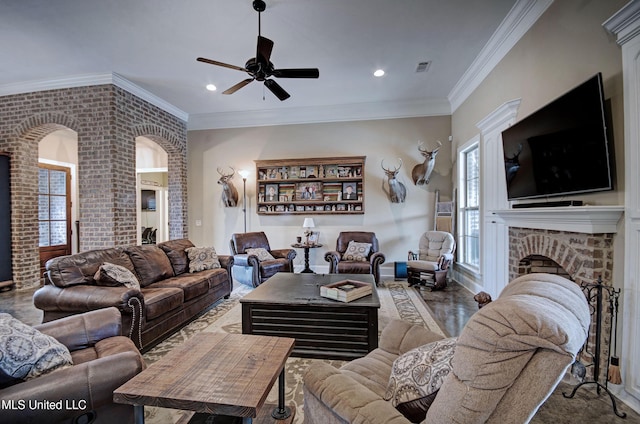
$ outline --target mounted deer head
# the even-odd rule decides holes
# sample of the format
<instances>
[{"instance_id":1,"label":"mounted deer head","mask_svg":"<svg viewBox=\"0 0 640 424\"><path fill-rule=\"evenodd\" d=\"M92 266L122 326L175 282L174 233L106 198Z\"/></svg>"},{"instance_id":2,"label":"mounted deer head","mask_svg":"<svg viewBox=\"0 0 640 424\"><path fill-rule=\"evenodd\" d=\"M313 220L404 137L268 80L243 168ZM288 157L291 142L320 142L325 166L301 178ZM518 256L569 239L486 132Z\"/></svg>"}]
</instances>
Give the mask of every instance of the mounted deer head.
<instances>
[{"instance_id":1,"label":"mounted deer head","mask_svg":"<svg viewBox=\"0 0 640 424\"><path fill-rule=\"evenodd\" d=\"M423 142L421 141L418 146L418 150L423 157L425 157L425 161L421 164L415 166L412 171L412 178L415 185L420 185L429 184L430 176L434 168L435 163L435 159L439 150L442 145L441 141L437 141L438 145L436 148L430 151L423 147Z\"/></svg>"},{"instance_id":2,"label":"mounted deer head","mask_svg":"<svg viewBox=\"0 0 640 424\"><path fill-rule=\"evenodd\" d=\"M397 167L393 169L384 167L384 158L381 162L381 166L385 173L387 180L388 190L385 189L384 181L383 179L382 187L383 191L387 194L389 198L392 203L404 203L406 196L406 188L401 182L396 179L396 177L403 163L402 159L398 158L400 163Z\"/></svg>"},{"instance_id":3,"label":"mounted deer head","mask_svg":"<svg viewBox=\"0 0 640 424\"><path fill-rule=\"evenodd\" d=\"M519 160L519 156L523 149L523 145L519 143L519 147L517 152L512 155L514 156L508 157L505 153L504 157L506 178L508 183L510 183L517 173L520 167Z\"/></svg>"},{"instance_id":4,"label":"mounted deer head","mask_svg":"<svg viewBox=\"0 0 640 424\"><path fill-rule=\"evenodd\" d=\"M238 193L231 180L235 174L235 170L233 167L229 167L232 172L230 173L224 173L220 167L218 167L217 171L221 176L217 182L219 184L223 186L222 200L226 208L227 207L233 207L237 206L238 200Z\"/></svg>"}]
</instances>

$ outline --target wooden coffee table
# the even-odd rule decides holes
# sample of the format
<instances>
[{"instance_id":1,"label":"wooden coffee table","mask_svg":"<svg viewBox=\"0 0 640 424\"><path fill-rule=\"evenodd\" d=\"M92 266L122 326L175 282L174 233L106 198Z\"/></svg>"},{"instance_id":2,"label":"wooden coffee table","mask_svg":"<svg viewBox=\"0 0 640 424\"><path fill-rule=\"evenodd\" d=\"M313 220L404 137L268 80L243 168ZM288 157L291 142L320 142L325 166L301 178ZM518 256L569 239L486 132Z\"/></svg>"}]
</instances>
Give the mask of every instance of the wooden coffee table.
<instances>
[{"instance_id":1,"label":"wooden coffee table","mask_svg":"<svg viewBox=\"0 0 640 424\"><path fill-rule=\"evenodd\" d=\"M292 356L329 359L350 360L364 356L378 346L378 311L380 303L373 276L362 274L309 274L277 273L241 299L242 311L242 332L248 334L293 337L296 341ZM320 286L347 279L360 281L372 284L372 294L347 303L325 298L320 296Z\"/></svg>"},{"instance_id":2,"label":"wooden coffee table","mask_svg":"<svg viewBox=\"0 0 640 424\"><path fill-rule=\"evenodd\" d=\"M288 338L202 332L197 334L114 391L114 402L134 405L136 423L144 423L144 405L186 410L211 414L238 417L249 423L256 417L275 381L279 377L279 404L273 411L273 415L280 417L278 423L292 422L292 412L284 403L284 368L286 360L292 351L295 340Z\"/></svg>"}]
</instances>

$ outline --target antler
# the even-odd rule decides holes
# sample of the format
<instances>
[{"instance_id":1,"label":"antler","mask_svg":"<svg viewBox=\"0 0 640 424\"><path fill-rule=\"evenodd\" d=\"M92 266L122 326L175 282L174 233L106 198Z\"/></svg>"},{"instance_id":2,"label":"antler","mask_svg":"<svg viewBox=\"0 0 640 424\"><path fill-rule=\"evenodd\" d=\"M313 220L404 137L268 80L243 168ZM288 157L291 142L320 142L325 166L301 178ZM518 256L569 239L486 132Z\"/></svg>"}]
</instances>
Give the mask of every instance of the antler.
<instances>
[{"instance_id":1,"label":"antler","mask_svg":"<svg viewBox=\"0 0 640 424\"><path fill-rule=\"evenodd\" d=\"M420 141L418 147L419 152L428 154L432 154L435 152L437 152L442 145L442 143L438 140L437 139L438 146L431 151L428 151L426 147L422 147L424 143L423 141Z\"/></svg>"},{"instance_id":2,"label":"antler","mask_svg":"<svg viewBox=\"0 0 640 424\"><path fill-rule=\"evenodd\" d=\"M399 166L392 171L391 170L384 167L383 162L384 164L384 159L382 159L381 164L382 169L387 173L393 173L393 174L397 173L402 166L403 164L403 162L401 158L398 158L400 162Z\"/></svg>"},{"instance_id":3,"label":"antler","mask_svg":"<svg viewBox=\"0 0 640 424\"><path fill-rule=\"evenodd\" d=\"M229 166L229 168L233 171L229 174L226 174L222 171L220 167L217 168L217 172L224 178L231 178L235 174L235 170L233 167Z\"/></svg>"}]
</instances>

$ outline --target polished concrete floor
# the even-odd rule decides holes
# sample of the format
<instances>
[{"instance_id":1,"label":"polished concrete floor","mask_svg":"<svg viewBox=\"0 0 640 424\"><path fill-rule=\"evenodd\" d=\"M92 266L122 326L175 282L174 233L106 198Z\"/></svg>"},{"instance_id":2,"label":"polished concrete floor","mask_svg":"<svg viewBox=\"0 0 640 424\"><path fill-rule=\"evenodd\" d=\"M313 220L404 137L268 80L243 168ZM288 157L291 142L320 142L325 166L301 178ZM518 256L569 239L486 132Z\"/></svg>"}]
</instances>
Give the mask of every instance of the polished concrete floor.
<instances>
[{"instance_id":1,"label":"polished concrete floor","mask_svg":"<svg viewBox=\"0 0 640 424\"><path fill-rule=\"evenodd\" d=\"M617 402L619 410L628 414L626 419L619 418L613 413L611 401L603 390L599 395L593 386L586 385L580 388L573 399L567 399L563 397L562 392L571 392L572 386L563 381L552 395L539 410L531 422L532 424L615 423L640 423L640 415L621 402ZM419 291L427 306L445 333L451 336L458 336L472 314L478 310L477 304L473 299L473 294L459 284L452 282L444 290L432 292L428 289L414 288ZM33 306L32 298L34 290L19 290L0 292L0 312L9 313L27 324L34 325L42 322L42 312Z\"/></svg>"}]
</instances>

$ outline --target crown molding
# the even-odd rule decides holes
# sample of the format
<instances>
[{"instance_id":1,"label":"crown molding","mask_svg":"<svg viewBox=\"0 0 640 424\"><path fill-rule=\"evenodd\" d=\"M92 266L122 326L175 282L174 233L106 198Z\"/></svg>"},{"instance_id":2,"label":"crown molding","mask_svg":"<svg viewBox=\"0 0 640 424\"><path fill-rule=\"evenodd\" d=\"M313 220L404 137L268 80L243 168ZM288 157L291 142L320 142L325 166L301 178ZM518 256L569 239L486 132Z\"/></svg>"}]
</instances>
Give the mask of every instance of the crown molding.
<instances>
[{"instance_id":1,"label":"crown molding","mask_svg":"<svg viewBox=\"0 0 640 424\"><path fill-rule=\"evenodd\" d=\"M640 25L637 24L640 19L640 1L634 0L627 4L602 24L604 28L616 36L618 45L622 45L637 35L640 31Z\"/></svg>"},{"instance_id":2,"label":"crown molding","mask_svg":"<svg viewBox=\"0 0 640 424\"><path fill-rule=\"evenodd\" d=\"M117 86L149 103L154 105L161 109L186 122L189 120L189 114L174 106L168 102L128 80L122 76L116 73L113 73L112 83Z\"/></svg>"},{"instance_id":3,"label":"crown molding","mask_svg":"<svg viewBox=\"0 0 640 424\"><path fill-rule=\"evenodd\" d=\"M229 112L205 114L189 114L188 130L195 130L233 128L318 123L371 120L447 115L451 114L450 104L446 98L438 100L422 100L395 102L377 102L297 108L285 108L265 110Z\"/></svg>"},{"instance_id":4,"label":"crown molding","mask_svg":"<svg viewBox=\"0 0 640 424\"><path fill-rule=\"evenodd\" d=\"M136 96L184 121L188 121L189 115L185 112L146 90L138 86L117 73L106 73L102 74L90 74L71 76L57 79L37 80L5 85L0 86L0 97L3 96L69 88L81 87L112 84Z\"/></svg>"},{"instance_id":5,"label":"crown molding","mask_svg":"<svg viewBox=\"0 0 640 424\"><path fill-rule=\"evenodd\" d=\"M467 70L448 95L452 113L473 93L488 75L533 25L554 1L552 0L518 0Z\"/></svg>"}]
</instances>

